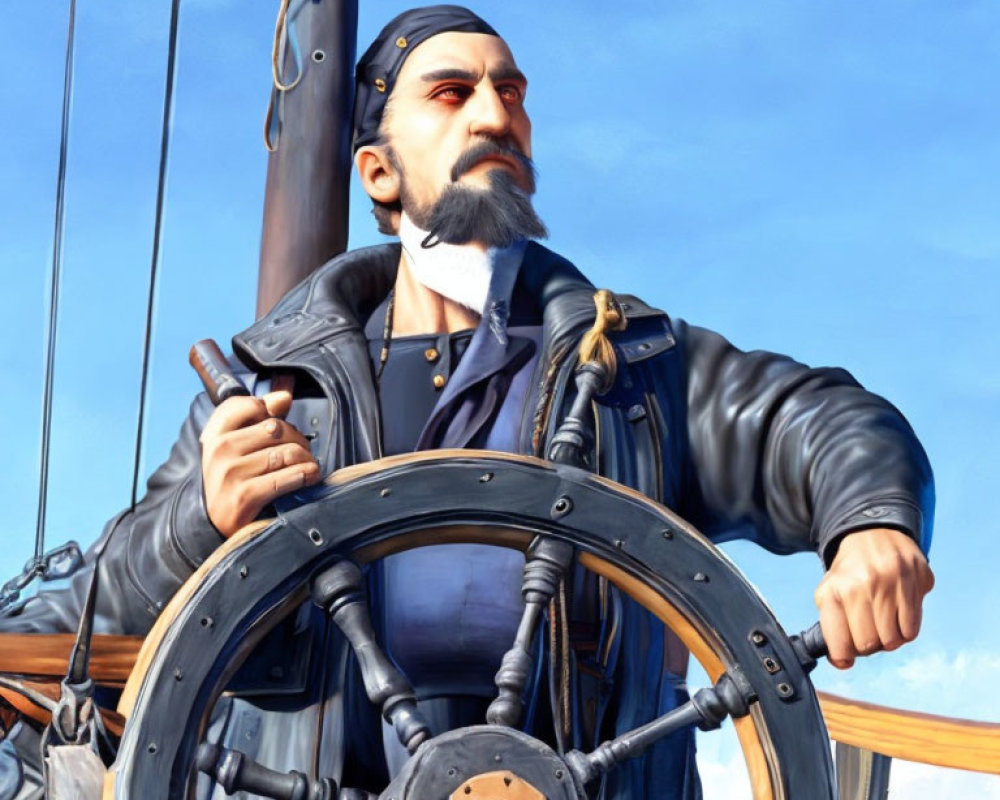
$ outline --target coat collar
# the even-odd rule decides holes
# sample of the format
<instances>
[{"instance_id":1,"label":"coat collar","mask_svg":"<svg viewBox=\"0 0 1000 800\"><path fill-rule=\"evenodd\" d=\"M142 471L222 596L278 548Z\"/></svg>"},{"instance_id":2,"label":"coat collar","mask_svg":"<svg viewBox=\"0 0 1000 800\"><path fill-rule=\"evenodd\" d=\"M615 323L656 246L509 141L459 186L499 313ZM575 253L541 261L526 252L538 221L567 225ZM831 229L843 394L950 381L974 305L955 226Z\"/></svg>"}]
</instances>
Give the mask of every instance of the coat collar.
<instances>
[{"instance_id":1,"label":"coat collar","mask_svg":"<svg viewBox=\"0 0 1000 800\"><path fill-rule=\"evenodd\" d=\"M257 370L283 365L294 359L296 353L342 336L353 339L363 336L365 322L393 286L399 261L400 246L396 243L355 250L334 258L283 297L270 313L233 339L233 350L248 367ZM529 295L537 299L543 318L543 351L552 349L581 324L593 318L593 287L570 262L535 242L530 242L527 247L518 280Z\"/></svg>"}]
</instances>

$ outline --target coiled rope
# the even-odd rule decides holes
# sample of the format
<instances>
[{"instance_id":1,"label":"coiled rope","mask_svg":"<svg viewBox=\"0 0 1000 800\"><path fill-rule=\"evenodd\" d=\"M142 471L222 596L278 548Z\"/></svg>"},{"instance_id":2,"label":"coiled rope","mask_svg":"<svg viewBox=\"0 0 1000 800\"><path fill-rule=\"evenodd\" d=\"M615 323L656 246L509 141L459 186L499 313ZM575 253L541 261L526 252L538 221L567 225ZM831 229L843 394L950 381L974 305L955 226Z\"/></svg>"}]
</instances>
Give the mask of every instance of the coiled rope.
<instances>
[{"instance_id":1,"label":"coiled rope","mask_svg":"<svg viewBox=\"0 0 1000 800\"><path fill-rule=\"evenodd\" d=\"M621 305L614 294L605 288L594 293L594 300L596 311L594 324L582 337L578 350L578 364L584 364L590 361L596 361L604 367L608 376L604 389L609 388L614 382L617 370L617 357L607 333L624 331L628 324Z\"/></svg>"}]
</instances>

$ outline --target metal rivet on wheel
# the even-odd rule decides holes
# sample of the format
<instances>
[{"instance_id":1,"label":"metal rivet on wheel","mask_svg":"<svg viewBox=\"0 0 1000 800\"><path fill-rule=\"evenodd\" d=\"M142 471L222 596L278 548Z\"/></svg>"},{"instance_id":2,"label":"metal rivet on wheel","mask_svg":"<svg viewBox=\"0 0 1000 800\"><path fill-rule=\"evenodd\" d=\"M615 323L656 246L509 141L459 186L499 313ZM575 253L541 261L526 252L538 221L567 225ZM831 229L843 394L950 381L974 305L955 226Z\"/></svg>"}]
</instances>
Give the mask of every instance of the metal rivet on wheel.
<instances>
[{"instance_id":1,"label":"metal rivet on wheel","mask_svg":"<svg viewBox=\"0 0 1000 800\"><path fill-rule=\"evenodd\" d=\"M750 638L751 643L758 647L761 647L767 643L767 639L765 635L759 631L756 630L751 633Z\"/></svg>"},{"instance_id":2,"label":"metal rivet on wheel","mask_svg":"<svg viewBox=\"0 0 1000 800\"><path fill-rule=\"evenodd\" d=\"M498 753L494 756L494 761L499 762L503 761L502 760L502 755Z\"/></svg>"},{"instance_id":3,"label":"metal rivet on wheel","mask_svg":"<svg viewBox=\"0 0 1000 800\"><path fill-rule=\"evenodd\" d=\"M622 549L624 546L624 540L620 539L616 539L614 542L614 546L618 549Z\"/></svg>"},{"instance_id":4,"label":"metal rivet on wheel","mask_svg":"<svg viewBox=\"0 0 1000 800\"><path fill-rule=\"evenodd\" d=\"M447 775L450 777L454 777L457 773L457 772L456 768L452 767L447 770Z\"/></svg>"},{"instance_id":5,"label":"metal rivet on wheel","mask_svg":"<svg viewBox=\"0 0 1000 800\"><path fill-rule=\"evenodd\" d=\"M155 754L158 750L158 745L154 742L150 742L147 747L147 751L151 754Z\"/></svg>"},{"instance_id":6,"label":"metal rivet on wheel","mask_svg":"<svg viewBox=\"0 0 1000 800\"><path fill-rule=\"evenodd\" d=\"M562 779L564 774L562 769L556 769L554 775L557 780L561 780Z\"/></svg>"},{"instance_id":7,"label":"metal rivet on wheel","mask_svg":"<svg viewBox=\"0 0 1000 800\"><path fill-rule=\"evenodd\" d=\"M572 510L573 506L571 499L567 496L563 496L556 500L552 507L551 512L552 519L558 518L567 514Z\"/></svg>"},{"instance_id":8,"label":"metal rivet on wheel","mask_svg":"<svg viewBox=\"0 0 1000 800\"><path fill-rule=\"evenodd\" d=\"M325 51L318 49L313 51L311 55L312 59L316 63L320 63L324 61L326 57Z\"/></svg>"},{"instance_id":9,"label":"metal rivet on wheel","mask_svg":"<svg viewBox=\"0 0 1000 800\"><path fill-rule=\"evenodd\" d=\"M380 497L384 498L390 496L391 492L392 491L388 488L383 488L380 492Z\"/></svg>"},{"instance_id":10,"label":"metal rivet on wheel","mask_svg":"<svg viewBox=\"0 0 1000 800\"><path fill-rule=\"evenodd\" d=\"M248 575L249 571L247 566L242 566L239 571L239 575L241 579L245 579Z\"/></svg>"},{"instance_id":11,"label":"metal rivet on wheel","mask_svg":"<svg viewBox=\"0 0 1000 800\"><path fill-rule=\"evenodd\" d=\"M666 529L662 531L662 537L667 540L671 540L674 538L674 534L670 529Z\"/></svg>"},{"instance_id":12,"label":"metal rivet on wheel","mask_svg":"<svg viewBox=\"0 0 1000 800\"><path fill-rule=\"evenodd\" d=\"M177 681L181 681L183 678L183 672L181 668L177 667L173 672L173 676Z\"/></svg>"},{"instance_id":13,"label":"metal rivet on wheel","mask_svg":"<svg viewBox=\"0 0 1000 800\"><path fill-rule=\"evenodd\" d=\"M780 664L773 657L767 656L762 659L763 666L768 673L774 674L781 669Z\"/></svg>"},{"instance_id":14,"label":"metal rivet on wheel","mask_svg":"<svg viewBox=\"0 0 1000 800\"><path fill-rule=\"evenodd\" d=\"M702 572L698 572L692 577L695 582L705 583L709 582L709 578L706 574Z\"/></svg>"},{"instance_id":15,"label":"metal rivet on wheel","mask_svg":"<svg viewBox=\"0 0 1000 800\"><path fill-rule=\"evenodd\" d=\"M794 694L794 690L792 686L787 683L784 682L777 684L777 690L779 695L784 698L791 698Z\"/></svg>"},{"instance_id":16,"label":"metal rivet on wheel","mask_svg":"<svg viewBox=\"0 0 1000 800\"><path fill-rule=\"evenodd\" d=\"M206 616L201 618L200 623L202 627L206 628L210 628L214 625L214 620L210 616Z\"/></svg>"},{"instance_id":17,"label":"metal rivet on wheel","mask_svg":"<svg viewBox=\"0 0 1000 800\"><path fill-rule=\"evenodd\" d=\"M308 533L309 538L314 544L318 546L323 544L323 537L320 531L316 528L311 528Z\"/></svg>"},{"instance_id":18,"label":"metal rivet on wheel","mask_svg":"<svg viewBox=\"0 0 1000 800\"><path fill-rule=\"evenodd\" d=\"M494 478L494 473L490 472L486 472L479 477L479 482L484 484L489 482Z\"/></svg>"}]
</instances>

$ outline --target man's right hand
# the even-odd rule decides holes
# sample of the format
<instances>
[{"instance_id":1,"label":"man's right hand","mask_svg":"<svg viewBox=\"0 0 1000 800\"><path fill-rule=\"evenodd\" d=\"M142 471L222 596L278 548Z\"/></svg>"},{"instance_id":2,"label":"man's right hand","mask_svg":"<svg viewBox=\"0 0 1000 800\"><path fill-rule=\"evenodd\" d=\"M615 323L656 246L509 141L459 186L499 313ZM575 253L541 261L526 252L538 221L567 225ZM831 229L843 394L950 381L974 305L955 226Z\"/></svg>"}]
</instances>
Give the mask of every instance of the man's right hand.
<instances>
[{"instance_id":1,"label":"man's right hand","mask_svg":"<svg viewBox=\"0 0 1000 800\"><path fill-rule=\"evenodd\" d=\"M260 397L231 397L219 405L209 419L201 435L203 484L209 521L227 538L256 518L264 507L282 495L319 481L321 476L319 464L310 452L307 440L296 428L283 420L293 400L289 391L275 391Z\"/></svg>"}]
</instances>

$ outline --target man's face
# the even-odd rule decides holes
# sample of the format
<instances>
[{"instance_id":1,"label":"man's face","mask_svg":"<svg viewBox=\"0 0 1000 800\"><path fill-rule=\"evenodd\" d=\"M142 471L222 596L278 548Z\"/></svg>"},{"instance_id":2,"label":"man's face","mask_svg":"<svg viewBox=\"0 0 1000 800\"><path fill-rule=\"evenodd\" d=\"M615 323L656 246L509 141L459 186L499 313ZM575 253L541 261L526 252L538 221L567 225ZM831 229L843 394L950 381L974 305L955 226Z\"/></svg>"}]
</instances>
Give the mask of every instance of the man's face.
<instances>
[{"instance_id":1,"label":"man's face","mask_svg":"<svg viewBox=\"0 0 1000 800\"><path fill-rule=\"evenodd\" d=\"M504 41L491 35L448 32L433 37L420 44L403 64L389 102L383 130L394 155L394 162L401 172L401 199L404 210L419 224L425 224L430 210L446 190L464 189L487 196L497 178L504 177L525 195L534 192L534 177L530 163L531 125L523 104L527 84Z\"/></svg>"}]
</instances>

